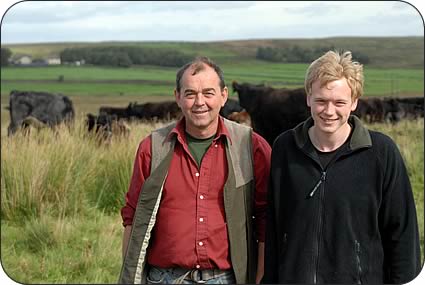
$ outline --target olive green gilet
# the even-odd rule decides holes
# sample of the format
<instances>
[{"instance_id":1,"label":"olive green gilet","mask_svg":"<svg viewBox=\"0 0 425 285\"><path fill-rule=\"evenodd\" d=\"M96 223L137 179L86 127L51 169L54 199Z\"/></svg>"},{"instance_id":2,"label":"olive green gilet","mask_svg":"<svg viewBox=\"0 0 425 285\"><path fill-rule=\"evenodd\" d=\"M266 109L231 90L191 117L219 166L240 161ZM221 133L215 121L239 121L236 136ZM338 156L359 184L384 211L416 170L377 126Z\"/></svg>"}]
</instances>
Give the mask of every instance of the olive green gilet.
<instances>
[{"instance_id":1,"label":"olive green gilet","mask_svg":"<svg viewBox=\"0 0 425 285\"><path fill-rule=\"evenodd\" d=\"M238 284L255 283L255 279L257 260L257 245L253 227L253 211L255 186L253 168L252 139L252 129L224 118L224 123L231 137L231 142L227 137L226 146L226 152L228 164L228 177L224 187L224 204L228 233L231 263ZM157 212L160 204L163 187L167 176L168 170L174 150L175 135L169 136L170 131L174 128L176 123L172 124L152 132L152 151L151 174L145 182L140 193L139 199L134 218L128 246L120 273L119 283L127 284L140 283L145 284L148 271L148 265L146 261L146 253L148 248L152 230L155 224Z\"/></svg>"}]
</instances>

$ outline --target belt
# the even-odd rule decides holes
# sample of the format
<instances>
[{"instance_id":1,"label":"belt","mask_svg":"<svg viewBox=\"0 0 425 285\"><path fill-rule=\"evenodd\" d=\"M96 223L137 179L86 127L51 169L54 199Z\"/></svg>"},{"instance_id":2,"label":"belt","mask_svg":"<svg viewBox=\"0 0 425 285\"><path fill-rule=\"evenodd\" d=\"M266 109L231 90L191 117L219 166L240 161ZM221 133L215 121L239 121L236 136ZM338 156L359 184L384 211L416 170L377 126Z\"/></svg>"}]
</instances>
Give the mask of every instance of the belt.
<instances>
[{"instance_id":1,"label":"belt","mask_svg":"<svg viewBox=\"0 0 425 285\"><path fill-rule=\"evenodd\" d=\"M172 273L176 275L180 275L181 279L193 281L197 283L204 283L209 280L223 276L227 274L230 274L234 272L230 269L231 270L209 269L203 269L205 270L197 269L193 269L177 268L179 267L166 269L155 267L161 271L167 271Z\"/></svg>"},{"instance_id":2,"label":"belt","mask_svg":"<svg viewBox=\"0 0 425 285\"><path fill-rule=\"evenodd\" d=\"M196 282L205 281L223 276L230 273L230 270L211 269L211 270L206 269L206 270L193 269L189 275L188 274L189 279Z\"/></svg>"}]
</instances>

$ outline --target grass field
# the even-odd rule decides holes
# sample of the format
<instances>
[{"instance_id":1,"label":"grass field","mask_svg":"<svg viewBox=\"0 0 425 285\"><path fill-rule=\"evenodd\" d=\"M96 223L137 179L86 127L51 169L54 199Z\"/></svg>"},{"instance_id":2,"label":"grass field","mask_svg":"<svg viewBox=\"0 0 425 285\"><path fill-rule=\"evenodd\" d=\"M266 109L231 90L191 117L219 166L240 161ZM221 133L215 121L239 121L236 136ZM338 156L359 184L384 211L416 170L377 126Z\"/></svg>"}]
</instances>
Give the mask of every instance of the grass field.
<instances>
[{"instance_id":1,"label":"grass field","mask_svg":"<svg viewBox=\"0 0 425 285\"><path fill-rule=\"evenodd\" d=\"M2 103L5 103L11 90L41 91L59 93L70 96L134 96L142 98L144 96L164 96L171 95L175 84L175 75L177 68L167 68L148 66L128 68L103 68L86 66L82 67L10 67L1 69L1 87ZM302 87L306 70L309 65L303 64L288 64L268 63L260 61L249 61L238 64L223 64L222 68L224 72L226 83L230 86L232 81L255 83L263 83L277 88L282 87L291 88ZM365 68L365 96L420 96L424 93L423 70L415 69L389 69ZM58 76L63 76L64 80L59 83Z\"/></svg>"}]
</instances>

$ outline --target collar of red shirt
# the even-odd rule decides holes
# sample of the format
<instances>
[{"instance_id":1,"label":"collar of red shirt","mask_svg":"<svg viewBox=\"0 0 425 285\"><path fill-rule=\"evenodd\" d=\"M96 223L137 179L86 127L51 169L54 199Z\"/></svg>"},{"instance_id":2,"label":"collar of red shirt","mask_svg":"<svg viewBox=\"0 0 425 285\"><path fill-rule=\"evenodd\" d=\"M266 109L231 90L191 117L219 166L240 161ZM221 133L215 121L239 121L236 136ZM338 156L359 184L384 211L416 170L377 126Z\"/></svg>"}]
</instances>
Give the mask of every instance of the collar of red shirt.
<instances>
[{"instance_id":1,"label":"collar of red shirt","mask_svg":"<svg viewBox=\"0 0 425 285\"><path fill-rule=\"evenodd\" d=\"M187 143L186 137L185 134L185 119L184 117L178 121L176 125L171 131L168 137L169 139L171 135L176 134L177 138L177 139L182 145L186 145ZM225 125L224 126L224 122L223 117L219 116L218 126L216 134L214 139L213 140L214 143L222 137L227 137L230 144L232 144L232 141L229 133Z\"/></svg>"}]
</instances>

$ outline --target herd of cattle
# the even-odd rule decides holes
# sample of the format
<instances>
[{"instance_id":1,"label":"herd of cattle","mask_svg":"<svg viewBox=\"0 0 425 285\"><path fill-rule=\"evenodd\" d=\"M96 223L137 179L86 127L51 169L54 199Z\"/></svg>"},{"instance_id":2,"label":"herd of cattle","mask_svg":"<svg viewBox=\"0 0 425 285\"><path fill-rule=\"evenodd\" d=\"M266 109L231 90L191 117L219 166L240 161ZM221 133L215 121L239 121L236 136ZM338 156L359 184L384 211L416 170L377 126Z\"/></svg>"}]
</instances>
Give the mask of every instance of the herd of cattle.
<instances>
[{"instance_id":1,"label":"herd of cattle","mask_svg":"<svg viewBox=\"0 0 425 285\"><path fill-rule=\"evenodd\" d=\"M295 126L306 119L310 114L309 108L306 104L306 94L303 88L296 89L274 88L267 86L232 82L233 91L238 93L239 100L229 98L225 105L220 112L222 116L234 121L251 126L254 130L265 138L271 144L280 133ZM28 92L15 90L10 93L9 111L10 115L10 124L8 128L8 135L12 135L20 128L34 127L38 129L46 126L54 127L63 122L68 123L72 122L75 116L75 112L72 101L66 96L41 92ZM128 135L129 131L128 122L141 121L167 121L181 118L182 114L175 101L138 104L133 102L126 107L100 107L98 115L86 114L86 126L88 131L109 140L113 134ZM384 122L395 123L403 119L416 119L424 116L424 97L367 97L360 99L354 114L369 123Z\"/></svg>"}]
</instances>

